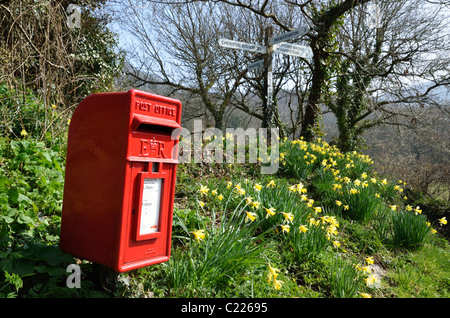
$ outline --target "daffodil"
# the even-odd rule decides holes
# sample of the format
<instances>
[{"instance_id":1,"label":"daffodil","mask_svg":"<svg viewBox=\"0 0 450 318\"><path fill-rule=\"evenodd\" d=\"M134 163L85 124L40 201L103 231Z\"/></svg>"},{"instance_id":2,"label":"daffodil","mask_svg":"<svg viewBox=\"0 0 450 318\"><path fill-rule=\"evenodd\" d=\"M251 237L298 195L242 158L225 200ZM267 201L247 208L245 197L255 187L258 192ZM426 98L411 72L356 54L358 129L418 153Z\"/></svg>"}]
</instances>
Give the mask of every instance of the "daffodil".
<instances>
[{"instance_id":1,"label":"daffodil","mask_svg":"<svg viewBox=\"0 0 450 318\"><path fill-rule=\"evenodd\" d=\"M267 187L271 187L272 188L276 186L274 185L276 185L274 180L270 180L270 182L265 186Z\"/></svg>"},{"instance_id":2,"label":"daffodil","mask_svg":"<svg viewBox=\"0 0 450 318\"><path fill-rule=\"evenodd\" d=\"M269 208L264 208L266 212L266 218L269 218L267 217L275 215L275 208L271 207L272 208L267 209Z\"/></svg>"},{"instance_id":3,"label":"daffodil","mask_svg":"<svg viewBox=\"0 0 450 318\"><path fill-rule=\"evenodd\" d=\"M364 298L372 298L370 294L361 292L359 292L359 296L360 295Z\"/></svg>"},{"instance_id":4,"label":"daffodil","mask_svg":"<svg viewBox=\"0 0 450 318\"><path fill-rule=\"evenodd\" d=\"M308 231L308 228L306 226L302 225L299 227L300 232L304 233Z\"/></svg>"},{"instance_id":5,"label":"daffodil","mask_svg":"<svg viewBox=\"0 0 450 318\"><path fill-rule=\"evenodd\" d=\"M261 203L258 201L253 201L249 204L253 207L252 208L258 209Z\"/></svg>"},{"instance_id":6,"label":"daffodil","mask_svg":"<svg viewBox=\"0 0 450 318\"><path fill-rule=\"evenodd\" d=\"M205 235L205 231L203 229L199 229L201 230L198 230L191 232L194 236L197 241L200 241L204 239L206 234Z\"/></svg>"},{"instance_id":7,"label":"daffodil","mask_svg":"<svg viewBox=\"0 0 450 318\"><path fill-rule=\"evenodd\" d=\"M27 132L24 127L21 132L21 135L25 137L26 136L29 134Z\"/></svg>"},{"instance_id":8,"label":"daffodil","mask_svg":"<svg viewBox=\"0 0 450 318\"><path fill-rule=\"evenodd\" d=\"M294 215L292 213L280 212L281 213L282 213L285 219L285 221L292 222L294 218Z\"/></svg>"},{"instance_id":9,"label":"daffodil","mask_svg":"<svg viewBox=\"0 0 450 318\"><path fill-rule=\"evenodd\" d=\"M246 212L247 218L246 216L246 221L250 221L249 220L253 222L256 218L257 214L256 216L256 213L250 212Z\"/></svg>"},{"instance_id":10,"label":"daffodil","mask_svg":"<svg viewBox=\"0 0 450 318\"><path fill-rule=\"evenodd\" d=\"M219 195L218 195L217 199L221 201L223 200L223 195L221 194Z\"/></svg>"},{"instance_id":11,"label":"daffodil","mask_svg":"<svg viewBox=\"0 0 450 318\"><path fill-rule=\"evenodd\" d=\"M290 230L290 226L288 225L281 225L282 232L289 232Z\"/></svg>"},{"instance_id":12,"label":"daffodil","mask_svg":"<svg viewBox=\"0 0 450 318\"><path fill-rule=\"evenodd\" d=\"M320 207L315 207L313 208L315 212L320 213L322 210L322 208Z\"/></svg>"},{"instance_id":13,"label":"daffodil","mask_svg":"<svg viewBox=\"0 0 450 318\"><path fill-rule=\"evenodd\" d=\"M338 200L335 201L335 202L337 206L341 206L342 204L342 202Z\"/></svg>"},{"instance_id":14,"label":"daffodil","mask_svg":"<svg viewBox=\"0 0 450 318\"><path fill-rule=\"evenodd\" d=\"M215 189L211 191L212 196L213 195L217 195L217 189Z\"/></svg>"},{"instance_id":15,"label":"daffodil","mask_svg":"<svg viewBox=\"0 0 450 318\"><path fill-rule=\"evenodd\" d=\"M441 226L444 225L448 224L447 223L446 217L442 217L444 218L438 219L438 220Z\"/></svg>"},{"instance_id":16,"label":"daffodil","mask_svg":"<svg viewBox=\"0 0 450 318\"><path fill-rule=\"evenodd\" d=\"M338 248L339 246L340 248L340 242L336 241L334 241L332 242L334 246Z\"/></svg>"},{"instance_id":17,"label":"daffodil","mask_svg":"<svg viewBox=\"0 0 450 318\"><path fill-rule=\"evenodd\" d=\"M390 207L392 211L396 211L397 207L396 205L390 205Z\"/></svg>"},{"instance_id":18,"label":"daffodil","mask_svg":"<svg viewBox=\"0 0 450 318\"><path fill-rule=\"evenodd\" d=\"M283 281L275 279L274 278L273 287L277 290L281 289L283 282Z\"/></svg>"},{"instance_id":19,"label":"daffodil","mask_svg":"<svg viewBox=\"0 0 450 318\"><path fill-rule=\"evenodd\" d=\"M258 183L254 185L254 189L257 191L260 191L262 188L262 186Z\"/></svg>"},{"instance_id":20,"label":"daffodil","mask_svg":"<svg viewBox=\"0 0 450 318\"><path fill-rule=\"evenodd\" d=\"M209 189L207 186L201 186L199 190L198 190L202 196L203 195L205 194L206 195L208 193Z\"/></svg>"},{"instance_id":21,"label":"daffodil","mask_svg":"<svg viewBox=\"0 0 450 318\"><path fill-rule=\"evenodd\" d=\"M198 201L199 205L203 208L205 204L203 201Z\"/></svg>"},{"instance_id":22,"label":"daffodil","mask_svg":"<svg viewBox=\"0 0 450 318\"><path fill-rule=\"evenodd\" d=\"M267 280L269 283L273 280L275 284L276 279L279 274L278 275L279 270L276 268L271 267L269 263L268 268L269 266L269 271L268 275Z\"/></svg>"},{"instance_id":23,"label":"daffodil","mask_svg":"<svg viewBox=\"0 0 450 318\"><path fill-rule=\"evenodd\" d=\"M372 257L367 257L365 260L369 265L374 264L374 261Z\"/></svg>"}]
</instances>

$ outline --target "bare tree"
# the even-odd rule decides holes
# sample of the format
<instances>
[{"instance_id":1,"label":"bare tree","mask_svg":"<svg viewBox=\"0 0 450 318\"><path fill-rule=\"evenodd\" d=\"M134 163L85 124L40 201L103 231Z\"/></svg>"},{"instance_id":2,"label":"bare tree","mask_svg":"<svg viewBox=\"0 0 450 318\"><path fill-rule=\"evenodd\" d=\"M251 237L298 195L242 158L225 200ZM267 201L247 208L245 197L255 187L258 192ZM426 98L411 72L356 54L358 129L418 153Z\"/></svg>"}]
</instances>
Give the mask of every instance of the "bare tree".
<instances>
[{"instance_id":1,"label":"bare tree","mask_svg":"<svg viewBox=\"0 0 450 318\"><path fill-rule=\"evenodd\" d=\"M446 31L448 17L440 13L441 6L435 5L420 6L424 2L419 0L393 1L378 1L375 6L363 5L348 13L336 38L336 45L340 48L332 53L334 57L336 75L331 80L336 83L336 88L331 89L324 100L328 106L336 116L339 132L338 145L344 151L354 150L358 144L358 140L365 131L381 123L398 124L397 117L407 115L412 122L417 121L419 107L437 105L430 96L434 89L449 84L448 60L449 35ZM427 87L420 87L425 80Z\"/></svg>"},{"instance_id":2,"label":"bare tree","mask_svg":"<svg viewBox=\"0 0 450 318\"><path fill-rule=\"evenodd\" d=\"M220 5L212 3L168 4L154 3L144 8L139 8L132 4L128 6L126 17L122 22L133 37L133 51L130 59L131 65L128 74L142 83L164 85L171 88L175 91L181 91L193 98L198 98L214 119L214 125L218 128L223 128L225 113L232 97L242 82L246 72L245 63L241 63L242 56L235 54L223 55L219 49L218 42L219 35L225 28L227 21L221 14Z\"/></svg>"}]
</instances>

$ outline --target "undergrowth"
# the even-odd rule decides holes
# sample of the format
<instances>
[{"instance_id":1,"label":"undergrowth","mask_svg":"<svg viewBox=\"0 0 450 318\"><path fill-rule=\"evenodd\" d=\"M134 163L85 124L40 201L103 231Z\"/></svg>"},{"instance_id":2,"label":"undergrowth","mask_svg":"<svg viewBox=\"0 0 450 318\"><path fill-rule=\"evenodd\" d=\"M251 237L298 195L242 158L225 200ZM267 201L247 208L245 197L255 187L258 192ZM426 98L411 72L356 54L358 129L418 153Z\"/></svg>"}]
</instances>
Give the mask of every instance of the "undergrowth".
<instances>
[{"instance_id":1,"label":"undergrowth","mask_svg":"<svg viewBox=\"0 0 450 318\"><path fill-rule=\"evenodd\" d=\"M302 140L284 141L280 144L280 168L275 175L262 175L258 173L259 164L179 164L173 226L172 255L168 262L121 274L119 283L112 292L99 288L92 277L92 264L62 252L58 248L64 178L64 149L54 144L39 142L30 136L19 139L0 138L0 187L0 297L264 297L325 297L342 298L365 297L449 297L449 244L435 231L446 226L446 218L430 220L424 207L409 205L404 182L378 176L373 172L371 159L357 152L343 153L321 140L306 142ZM81 288L67 288L67 265L78 263L82 267Z\"/></svg>"}]
</instances>

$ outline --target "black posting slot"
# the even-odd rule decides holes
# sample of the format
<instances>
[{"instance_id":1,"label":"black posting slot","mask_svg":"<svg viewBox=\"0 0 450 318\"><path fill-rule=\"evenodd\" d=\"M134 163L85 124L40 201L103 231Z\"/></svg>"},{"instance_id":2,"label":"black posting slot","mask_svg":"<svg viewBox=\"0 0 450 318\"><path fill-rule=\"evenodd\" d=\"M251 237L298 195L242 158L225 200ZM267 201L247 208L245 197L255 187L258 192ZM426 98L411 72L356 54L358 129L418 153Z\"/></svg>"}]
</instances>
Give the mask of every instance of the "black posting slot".
<instances>
[{"instance_id":1,"label":"black posting slot","mask_svg":"<svg viewBox=\"0 0 450 318\"><path fill-rule=\"evenodd\" d=\"M140 123L136 129L134 131L136 132L154 134L158 134L171 135L174 129L173 127L163 126L145 123Z\"/></svg>"}]
</instances>

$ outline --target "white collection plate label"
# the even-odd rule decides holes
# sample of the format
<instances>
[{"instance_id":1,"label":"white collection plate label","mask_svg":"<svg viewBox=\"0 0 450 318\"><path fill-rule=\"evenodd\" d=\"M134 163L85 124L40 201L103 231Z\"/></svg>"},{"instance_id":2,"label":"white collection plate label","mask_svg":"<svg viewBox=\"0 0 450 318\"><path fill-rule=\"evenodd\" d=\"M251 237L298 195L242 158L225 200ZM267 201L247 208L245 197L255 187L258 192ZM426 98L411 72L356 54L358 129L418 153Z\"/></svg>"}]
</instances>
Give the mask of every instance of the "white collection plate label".
<instances>
[{"instance_id":1,"label":"white collection plate label","mask_svg":"<svg viewBox=\"0 0 450 318\"><path fill-rule=\"evenodd\" d=\"M141 208L140 225L139 234L144 235L154 233L159 231L159 221L160 207L161 193L162 179L155 179L145 178L143 184L142 203Z\"/></svg>"}]
</instances>

